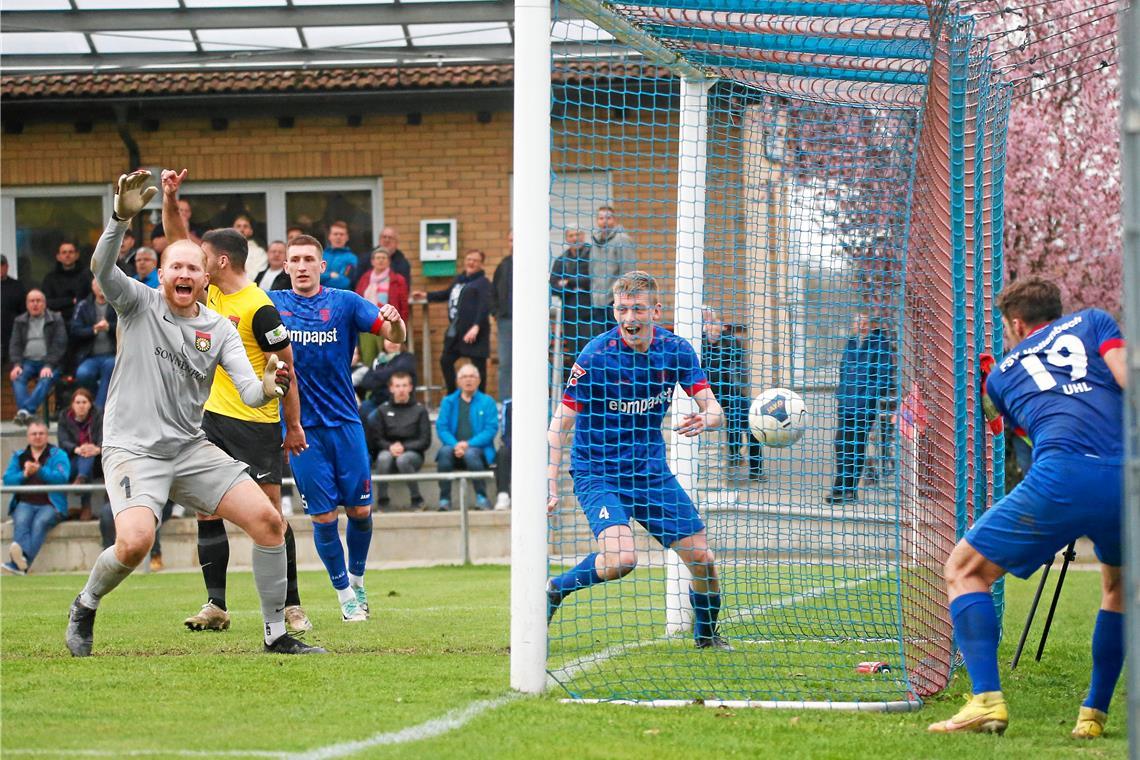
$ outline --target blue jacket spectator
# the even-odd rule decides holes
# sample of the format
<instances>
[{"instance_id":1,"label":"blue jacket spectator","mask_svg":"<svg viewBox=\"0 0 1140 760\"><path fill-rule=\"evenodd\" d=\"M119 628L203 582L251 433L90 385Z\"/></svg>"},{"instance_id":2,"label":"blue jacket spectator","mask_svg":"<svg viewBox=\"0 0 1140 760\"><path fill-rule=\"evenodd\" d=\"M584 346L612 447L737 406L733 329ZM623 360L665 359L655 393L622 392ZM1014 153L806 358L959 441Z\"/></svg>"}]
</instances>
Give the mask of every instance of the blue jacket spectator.
<instances>
[{"instance_id":1,"label":"blue jacket spectator","mask_svg":"<svg viewBox=\"0 0 1140 760\"><path fill-rule=\"evenodd\" d=\"M889 332L875 323L866 313L860 313L857 319L855 333L847 342L840 365L839 383L836 391L837 423L834 443L835 461L834 483L825 500L831 504L847 503L855 499L859 482L863 475L869 431L879 414L880 401L894 396L896 380L895 348Z\"/></svg>"},{"instance_id":2,"label":"blue jacket spectator","mask_svg":"<svg viewBox=\"0 0 1140 760\"><path fill-rule=\"evenodd\" d=\"M334 221L329 228L326 247L323 253L323 257L326 263L326 268L321 277L321 286L343 289L352 289L355 283L358 257L354 251L348 247L349 235L347 224L342 221Z\"/></svg>"},{"instance_id":3,"label":"blue jacket spectator","mask_svg":"<svg viewBox=\"0 0 1140 760\"><path fill-rule=\"evenodd\" d=\"M47 533L67 515L67 501L65 493L14 493L9 509L13 522L13 541L9 550L10 560L0 567L3 572L15 575L24 575L39 552ZM41 421L33 421L28 424L27 437L28 445L24 450L14 452L3 477L4 485L65 485L70 477L70 465L68 455L61 449L48 443L48 427Z\"/></svg>"},{"instance_id":4,"label":"blue jacket spectator","mask_svg":"<svg viewBox=\"0 0 1140 760\"><path fill-rule=\"evenodd\" d=\"M459 390L443 398L436 424L437 434L442 445L436 457L439 471L450 472L458 468L473 471L484 470L495 461L494 441L498 426L498 415L495 401L488 395L479 391L480 374L474 365L467 364L460 368L457 374ZM478 509L490 509L484 482L475 479L476 505ZM440 511L450 509L451 491L451 480L440 481Z\"/></svg>"}]
</instances>

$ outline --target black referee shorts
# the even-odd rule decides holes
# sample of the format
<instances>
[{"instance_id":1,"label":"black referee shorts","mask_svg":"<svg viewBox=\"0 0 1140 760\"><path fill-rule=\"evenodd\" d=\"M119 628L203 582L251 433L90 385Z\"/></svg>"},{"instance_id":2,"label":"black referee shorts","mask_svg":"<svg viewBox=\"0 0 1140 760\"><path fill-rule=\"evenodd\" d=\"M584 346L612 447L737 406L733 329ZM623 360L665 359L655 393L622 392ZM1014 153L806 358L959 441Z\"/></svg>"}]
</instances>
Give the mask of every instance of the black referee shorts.
<instances>
[{"instance_id":1,"label":"black referee shorts","mask_svg":"<svg viewBox=\"0 0 1140 760\"><path fill-rule=\"evenodd\" d=\"M279 423L266 423L241 420L205 410L202 423L202 429L208 440L235 459L249 465L249 476L260 485L281 485L283 476L282 430Z\"/></svg>"}]
</instances>

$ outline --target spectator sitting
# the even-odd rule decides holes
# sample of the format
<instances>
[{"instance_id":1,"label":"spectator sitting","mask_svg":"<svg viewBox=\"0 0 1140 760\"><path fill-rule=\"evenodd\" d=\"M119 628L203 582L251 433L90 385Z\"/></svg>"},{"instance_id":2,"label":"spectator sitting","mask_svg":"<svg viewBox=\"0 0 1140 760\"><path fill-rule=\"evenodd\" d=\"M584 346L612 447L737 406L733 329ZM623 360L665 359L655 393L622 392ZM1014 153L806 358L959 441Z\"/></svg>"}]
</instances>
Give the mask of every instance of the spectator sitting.
<instances>
[{"instance_id":1,"label":"spectator sitting","mask_svg":"<svg viewBox=\"0 0 1140 760\"><path fill-rule=\"evenodd\" d=\"M264 291L291 289L291 280L284 268L286 253L286 244L281 241L273 241L266 252L267 260L266 268L260 271L252 281Z\"/></svg>"},{"instance_id":2,"label":"spectator sitting","mask_svg":"<svg viewBox=\"0 0 1140 760\"><path fill-rule=\"evenodd\" d=\"M9 550L9 561L0 566L3 572L15 575L25 575L39 552L47 533L67 515L66 495L62 492L16 493L12 499L9 509L13 522L13 541ZM63 450L48 443L48 427L41 420L28 423L27 437L28 445L24 450L14 452L3 477L4 485L61 485L67 483L70 473L69 459Z\"/></svg>"},{"instance_id":3,"label":"spectator sitting","mask_svg":"<svg viewBox=\"0 0 1140 760\"><path fill-rule=\"evenodd\" d=\"M334 221L329 228L326 247L323 252L323 257L326 264L325 270L320 277L322 286L343 289L351 289L355 279L355 272L357 264L357 254L347 246L349 239L348 225L342 221Z\"/></svg>"},{"instance_id":4,"label":"spectator sitting","mask_svg":"<svg viewBox=\"0 0 1140 760\"><path fill-rule=\"evenodd\" d=\"M16 278L9 276L9 263L6 256L0 255L0 350L2 350L2 361L6 364L9 360L9 346L15 320L24 311L27 293L22 283Z\"/></svg>"},{"instance_id":5,"label":"spectator sitting","mask_svg":"<svg viewBox=\"0 0 1140 760\"><path fill-rule=\"evenodd\" d=\"M139 248L135 255L136 279L149 287L156 289L159 287L159 277L157 269L158 263L158 255L154 249L145 246Z\"/></svg>"},{"instance_id":6,"label":"spectator sitting","mask_svg":"<svg viewBox=\"0 0 1140 760\"><path fill-rule=\"evenodd\" d=\"M390 268L390 256L388 250L379 246L371 254L371 269L362 275L356 285L356 292L370 302L380 306L391 303L405 320L409 318L408 287L403 277ZM380 337L371 333L363 333L358 337L362 361L366 364L371 364L379 351Z\"/></svg>"},{"instance_id":7,"label":"spectator sitting","mask_svg":"<svg viewBox=\"0 0 1140 760\"><path fill-rule=\"evenodd\" d=\"M500 511L509 509L511 502L510 494L511 486L511 428L512 406L511 399L507 398L503 403L502 410L502 423L500 431L502 444L498 449L495 460L494 466L497 495L495 509Z\"/></svg>"},{"instance_id":8,"label":"spectator sitting","mask_svg":"<svg viewBox=\"0 0 1140 760\"><path fill-rule=\"evenodd\" d=\"M137 251L137 247L133 229L129 228L125 231L120 248L116 264L118 268L130 277L134 277L136 273L134 262L134 257Z\"/></svg>"},{"instance_id":9,"label":"spectator sitting","mask_svg":"<svg viewBox=\"0 0 1140 760\"><path fill-rule=\"evenodd\" d=\"M94 281L92 288L92 294L79 305L71 322L70 331L73 357L77 364L75 379L78 384L95 392L94 405L101 409L105 406L111 376L115 365L117 334L117 315L112 305L108 303L100 286Z\"/></svg>"},{"instance_id":10,"label":"spectator sitting","mask_svg":"<svg viewBox=\"0 0 1140 760\"><path fill-rule=\"evenodd\" d=\"M392 373L388 383L390 398L378 407L368 418L366 427L369 449L377 452L376 469L379 474L416 473L422 468L425 455L432 442L430 419L426 408L412 398L414 383L412 375L404 370ZM418 484L411 480L408 484L412 509L422 509L424 504ZM377 484L378 506L384 510L389 504L387 484L382 481Z\"/></svg>"},{"instance_id":11,"label":"spectator sitting","mask_svg":"<svg viewBox=\"0 0 1140 760\"><path fill-rule=\"evenodd\" d=\"M47 310L45 296L41 290L30 290L26 298L27 311L15 320L10 341L10 357L14 365L10 373L14 396L18 410L14 418L17 424L26 425L48 397L59 373L59 369L67 354L67 325L59 313ZM30 380L35 380L34 389L29 393L27 387Z\"/></svg>"},{"instance_id":12,"label":"spectator sitting","mask_svg":"<svg viewBox=\"0 0 1140 760\"><path fill-rule=\"evenodd\" d=\"M42 288L49 310L59 312L67 323L73 315L76 305L89 295L93 276L89 268L80 266L78 250L74 243L65 241L60 244L56 257L57 263L53 271L44 276Z\"/></svg>"},{"instance_id":13,"label":"spectator sitting","mask_svg":"<svg viewBox=\"0 0 1140 760\"><path fill-rule=\"evenodd\" d=\"M73 484L87 484L102 478L101 454L102 448L102 411L95 404L91 392L83 387L74 390L69 407L60 418L57 433L60 448L69 455ZM79 512L68 516L82 520L91 520L91 493L82 493L80 497L80 507Z\"/></svg>"},{"instance_id":14,"label":"spectator sitting","mask_svg":"<svg viewBox=\"0 0 1140 760\"><path fill-rule=\"evenodd\" d=\"M494 438L499 424L495 401L488 395L478 390L481 375L475 365L467 364L459 369L457 375L458 390L443 398L436 423L437 434L442 444L436 458L439 472L451 472L458 468L473 471L484 470L495 461ZM477 508L483 510L490 509L483 480L473 480ZM450 510L451 492L451 480L441 480L439 511Z\"/></svg>"},{"instance_id":15,"label":"spectator sitting","mask_svg":"<svg viewBox=\"0 0 1140 760\"><path fill-rule=\"evenodd\" d=\"M384 339L384 352L377 355L368 371L362 377L356 387L364 398L360 406L361 420L366 421L371 413L390 398L389 382L394 373L401 372L410 374L414 388L416 375L416 356L410 352L404 351L402 345Z\"/></svg>"},{"instance_id":16,"label":"spectator sitting","mask_svg":"<svg viewBox=\"0 0 1140 760\"><path fill-rule=\"evenodd\" d=\"M440 361L447 392L451 395L456 389L456 376L455 363L461 358L467 358L476 368L481 379L480 390L484 389L482 379L486 373L487 358L490 352L490 313L492 285L483 272L485 256L483 250L471 249L464 254L463 270L447 288L429 292L418 292L412 295L417 299L425 298L430 302L447 302L449 325L446 332Z\"/></svg>"}]
</instances>

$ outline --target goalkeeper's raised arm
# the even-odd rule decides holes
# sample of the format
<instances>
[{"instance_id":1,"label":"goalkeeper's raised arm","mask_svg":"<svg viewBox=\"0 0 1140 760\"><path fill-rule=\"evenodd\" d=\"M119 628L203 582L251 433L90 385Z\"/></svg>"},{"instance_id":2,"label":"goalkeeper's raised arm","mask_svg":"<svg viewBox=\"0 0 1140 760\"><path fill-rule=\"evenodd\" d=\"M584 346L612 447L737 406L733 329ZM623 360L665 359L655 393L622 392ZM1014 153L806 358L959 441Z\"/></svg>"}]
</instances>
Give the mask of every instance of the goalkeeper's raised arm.
<instances>
[{"instance_id":1,"label":"goalkeeper's raised arm","mask_svg":"<svg viewBox=\"0 0 1140 760\"><path fill-rule=\"evenodd\" d=\"M146 286L130 278L117 267L117 259L122 240L132 218L147 205L157 192L157 188L148 186L151 175L146 171L137 171L119 177L115 185L114 208L111 219L103 233L92 255L91 268L106 297L120 315L131 310L137 302L138 298L132 298L132 292L136 287L145 288Z\"/></svg>"}]
</instances>

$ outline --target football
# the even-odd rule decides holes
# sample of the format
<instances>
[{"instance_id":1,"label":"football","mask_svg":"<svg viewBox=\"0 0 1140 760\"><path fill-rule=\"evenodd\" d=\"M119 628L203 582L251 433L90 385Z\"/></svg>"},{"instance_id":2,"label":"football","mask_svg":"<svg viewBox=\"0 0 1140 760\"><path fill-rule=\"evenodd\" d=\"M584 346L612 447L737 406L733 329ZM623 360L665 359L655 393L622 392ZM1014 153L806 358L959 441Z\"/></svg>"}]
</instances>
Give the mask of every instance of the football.
<instances>
[{"instance_id":1,"label":"football","mask_svg":"<svg viewBox=\"0 0 1140 760\"><path fill-rule=\"evenodd\" d=\"M749 413L749 424L752 435L760 442L771 447L787 447L799 441L805 431L808 421L808 412L801 396L793 391L782 388L775 388L764 391L753 400Z\"/></svg>"}]
</instances>

